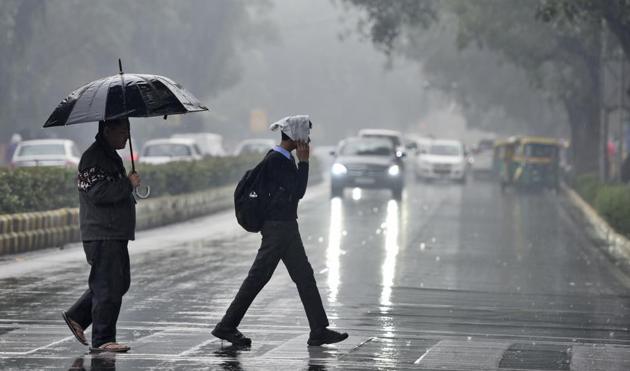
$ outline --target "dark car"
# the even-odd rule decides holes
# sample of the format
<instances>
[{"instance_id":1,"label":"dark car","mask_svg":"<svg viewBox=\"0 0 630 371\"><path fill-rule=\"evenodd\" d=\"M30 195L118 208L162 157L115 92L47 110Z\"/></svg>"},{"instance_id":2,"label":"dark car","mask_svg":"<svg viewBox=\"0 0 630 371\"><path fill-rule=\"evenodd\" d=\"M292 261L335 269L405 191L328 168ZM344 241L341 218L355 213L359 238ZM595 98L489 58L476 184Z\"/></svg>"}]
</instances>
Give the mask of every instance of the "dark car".
<instances>
[{"instance_id":1,"label":"dark car","mask_svg":"<svg viewBox=\"0 0 630 371\"><path fill-rule=\"evenodd\" d=\"M331 168L331 197L343 197L344 188L349 187L376 189L390 189L394 198L400 201L404 185L404 176L396 154L396 149L390 140L385 138L367 137L353 137L343 140L335 153L335 160Z\"/></svg>"}]
</instances>

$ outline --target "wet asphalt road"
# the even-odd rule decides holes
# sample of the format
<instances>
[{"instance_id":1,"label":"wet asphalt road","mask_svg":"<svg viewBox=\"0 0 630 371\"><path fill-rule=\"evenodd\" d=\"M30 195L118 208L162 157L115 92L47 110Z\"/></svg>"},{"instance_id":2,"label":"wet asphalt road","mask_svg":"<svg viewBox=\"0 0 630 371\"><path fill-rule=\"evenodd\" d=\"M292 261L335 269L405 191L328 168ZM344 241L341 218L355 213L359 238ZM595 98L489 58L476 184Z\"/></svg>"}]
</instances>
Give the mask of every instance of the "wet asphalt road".
<instances>
[{"instance_id":1,"label":"wet asphalt road","mask_svg":"<svg viewBox=\"0 0 630 371\"><path fill-rule=\"evenodd\" d=\"M259 243L259 236L240 231L230 211L182 224L140 233L131 246L132 286L123 303L118 340L133 346L129 354L92 356L70 334L59 316L86 288L88 267L79 246L7 258L0 264L0 369L75 369L160 370L171 369L266 370L388 369L457 370L630 370L629 278L597 250L563 205L564 197L552 194L503 194L489 181L474 181L464 186L445 183L421 184L410 180L402 203L390 200L387 192L347 192L345 199L329 200L327 184L311 188L300 208L300 229L332 326L350 332L348 341L329 347L307 347L308 326L294 286L282 264L249 311L240 329L254 339L251 349L232 349L211 336L208 331L221 317L249 268Z\"/></svg>"}]
</instances>

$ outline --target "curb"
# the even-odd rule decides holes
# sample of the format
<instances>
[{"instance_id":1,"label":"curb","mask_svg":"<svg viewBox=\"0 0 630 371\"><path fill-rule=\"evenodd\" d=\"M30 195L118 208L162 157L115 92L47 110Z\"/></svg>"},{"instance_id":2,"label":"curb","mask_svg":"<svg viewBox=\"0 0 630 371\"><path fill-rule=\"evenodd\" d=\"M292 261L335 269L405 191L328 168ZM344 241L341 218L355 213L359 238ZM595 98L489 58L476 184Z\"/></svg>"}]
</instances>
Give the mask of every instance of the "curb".
<instances>
[{"instance_id":1,"label":"curb","mask_svg":"<svg viewBox=\"0 0 630 371\"><path fill-rule=\"evenodd\" d=\"M601 249L606 255L616 262L621 264L625 268L630 271L630 240L624 236L616 232L597 212L593 207L583 200L579 194L565 184L562 184L562 189L570 202L572 209L576 210L587 228L587 233L596 243L597 247Z\"/></svg>"},{"instance_id":2,"label":"curb","mask_svg":"<svg viewBox=\"0 0 630 371\"><path fill-rule=\"evenodd\" d=\"M80 241L79 216L79 208L64 208L55 210L14 214L0 215L0 255L14 254L52 247L60 247L66 244ZM175 196L167 196L139 201L136 208L136 229L141 230L157 227L172 223L179 222L227 209L233 206L233 198L234 184L205 191Z\"/></svg>"}]
</instances>

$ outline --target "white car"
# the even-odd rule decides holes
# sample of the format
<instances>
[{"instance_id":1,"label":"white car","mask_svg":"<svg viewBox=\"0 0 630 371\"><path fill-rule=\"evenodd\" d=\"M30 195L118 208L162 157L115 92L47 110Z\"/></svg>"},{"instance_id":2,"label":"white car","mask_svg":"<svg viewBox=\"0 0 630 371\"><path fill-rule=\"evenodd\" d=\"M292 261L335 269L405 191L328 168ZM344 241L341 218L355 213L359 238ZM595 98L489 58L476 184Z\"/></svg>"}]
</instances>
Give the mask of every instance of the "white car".
<instances>
[{"instance_id":1,"label":"white car","mask_svg":"<svg viewBox=\"0 0 630 371\"><path fill-rule=\"evenodd\" d=\"M237 144L237 145L233 154L237 156L245 154L263 154L271 150L276 144L275 140L270 139L256 138L254 139L248 139L244 140Z\"/></svg>"},{"instance_id":2,"label":"white car","mask_svg":"<svg viewBox=\"0 0 630 371\"><path fill-rule=\"evenodd\" d=\"M434 140L429 147L427 153L422 153L417 156L415 166L415 170L416 178L425 180L438 179L453 180L462 183L466 182L468 163L465 148L462 142L454 140Z\"/></svg>"},{"instance_id":3,"label":"white car","mask_svg":"<svg viewBox=\"0 0 630 371\"><path fill-rule=\"evenodd\" d=\"M493 169L494 154L492 150L481 150L474 153L472 160L472 167L474 177L483 176L491 176L493 172L494 168Z\"/></svg>"},{"instance_id":4,"label":"white car","mask_svg":"<svg viewBox=\"0 0 630 371\"><path fill-rule=\"evenodd\" d=\"M223 144L223 137L218 134L206 132L201 132L199 133L181 133L172 135L171 138L180 139L189 139L194 140L198 147L202 156L217 156L222 157L227 155L224 149Z\"/></svg>"},{"instance_id":5,"label":"white car","mask_svg":"<svg viewBox=\"0 0 630 371\"><path fill-rule=\"evenodd\" d=\"M193 161L203 159L201 152L194 139L174 138L166 138L164 139L155 139L146 142L143 147L140 156L139 162L145 164L161 164L178 161Z\"/></svg>"},{"instance_id":6,"label":"white car","mask_svg":"<svg viewBox=\"0 0 630 371\"><path fill-rule=\"evenodd\" d=\"M402 133L398 131L394 130L386 129L361 129L358 133L359 137L381 138L385 138L391 141L395 149L395 155L397 159L397 163L404 169L405 168L405 164L403 160L406 156L406 153L403 140Z\"/></svg>"},{"instance_id":7,"label":"white car","mask_svg":"<svg viewBox=\"0 0 630 371\"><path fill-rule=\"evenodd\" d=\"M385 129L362 129L357 133L361 137L383 137L391 140L393 144L396 149L403 149L403 140L401 132L393 130Z\"/></svg>"},{"instance_id":8,"label":"white car","mask_svg":"<svg viewBox=\"0 0 630 371\"><path fill-rule=\"evenodd\" d=\"M409 135L405 138L410 142L411 142L415 144L415 154L417 155L421 154L426 153L428 152L433 139L428 137L422 137L415 135Z\"/></svg>"},{"instance_id":9,"label":"white car","mask_svg":"<svg viewBox=\"0 0 630 371\"><path fill-rule=\"evenodd\" d=\"M63 166L71 168L76 168L80 160L81 154L76 145L72 140L62 139L44 139L40 140L29 140L20 142L17 146L11 160L11 167L56 166Z\"/></svg>"}]
</instances>

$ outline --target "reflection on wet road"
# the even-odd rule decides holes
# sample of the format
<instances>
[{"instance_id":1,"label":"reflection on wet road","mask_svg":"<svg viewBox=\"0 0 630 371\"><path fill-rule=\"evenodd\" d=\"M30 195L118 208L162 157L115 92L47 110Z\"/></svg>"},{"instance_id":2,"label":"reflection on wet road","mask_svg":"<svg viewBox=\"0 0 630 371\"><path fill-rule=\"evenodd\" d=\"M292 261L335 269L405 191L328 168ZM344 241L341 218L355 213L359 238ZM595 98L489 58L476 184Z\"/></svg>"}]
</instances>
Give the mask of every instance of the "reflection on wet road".
<instances>
[{"instance_id":1,"label":"reflection on wet road","mask_svg":"<svg viewBox=\"0 0 630 371\"><path fill-rule=\"evenodd\" d=\"M300 210L301 233L333 327L345 329L352 335L346 342L327 347L307 347L308 327L296 290L283 265L255 301L240 328L254 339L251 349L232 349L211 336L208 329L220 318L248 270L259 243L259 236L239 231L230 212L141 234L132 245L132 287L124 302L119 327L119 340L131 343L132 352L114 357L93 357L69 335L58 314L85 289L87 266L78 247L58 253L73 259L0 280L0 367L4 369L130 369L323 370L327 369L568 370L630 370L629 278L595 248L564 207L562 195L501 193L493 183L477 181L464 186L440 183L418 184L411 182L401 203L390 199L387 192L347 191L345 199L329 199L325 185L314 188ZM3 262L12 268L27 262ZM25 259L39 259L37 253Z\"/></svg>"}]
</instances>

